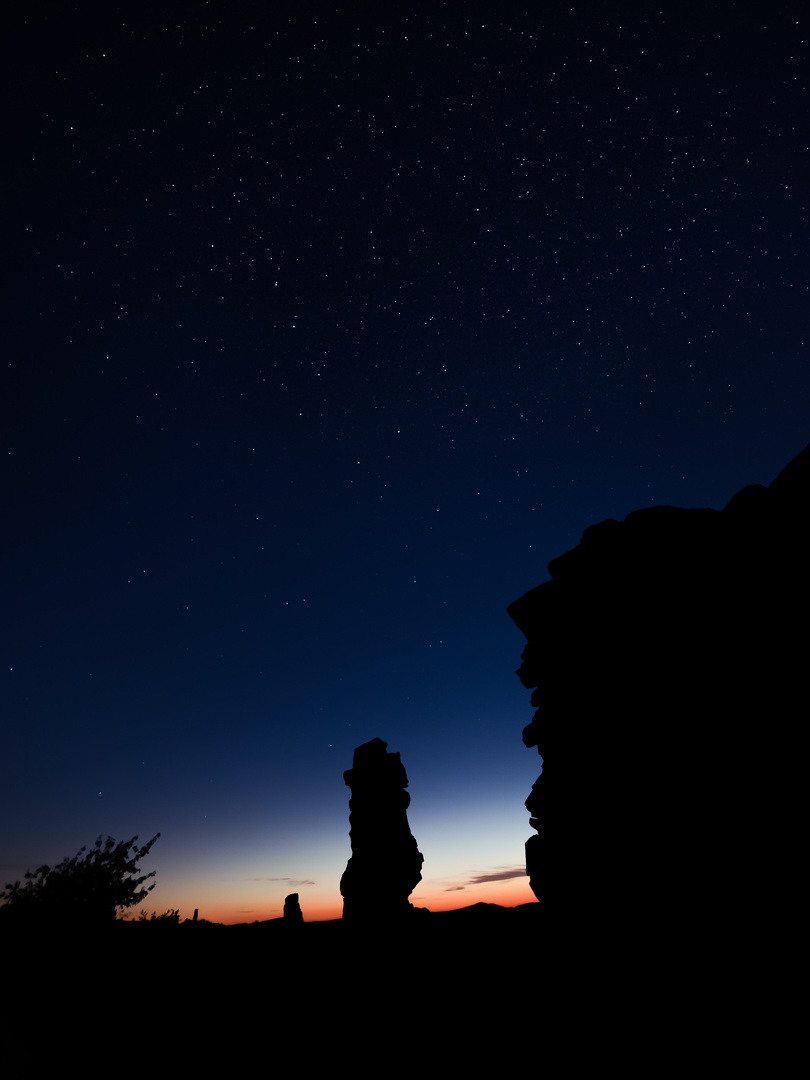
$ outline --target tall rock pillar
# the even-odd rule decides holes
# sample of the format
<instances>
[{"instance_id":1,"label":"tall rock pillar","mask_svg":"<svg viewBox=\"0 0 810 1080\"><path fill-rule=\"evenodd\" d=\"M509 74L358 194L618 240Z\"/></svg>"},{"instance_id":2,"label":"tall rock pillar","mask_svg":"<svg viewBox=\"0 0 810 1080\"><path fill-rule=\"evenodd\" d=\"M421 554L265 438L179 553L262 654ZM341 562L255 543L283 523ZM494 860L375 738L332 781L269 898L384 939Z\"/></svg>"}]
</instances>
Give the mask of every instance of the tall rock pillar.
<instances>
[{"instance_id":1,"label":"tall rock pillar","mask_svg":"<svg viewBox=\"0 0 810 1080\"><path fill-rule=\"evenodd\" d=\"M350 833L352 853L340 882L340 891L344 898L344 918L357 922L388 921L407 915L412 909L408 897L421 879L422 856L411 833L407 817L410 795L406 790L408 781L399 753L388 753L384 740L376 738L354 749L353 768L344 773L345 784L353 791L350 800Z\"/></svg>"}]
</instances>

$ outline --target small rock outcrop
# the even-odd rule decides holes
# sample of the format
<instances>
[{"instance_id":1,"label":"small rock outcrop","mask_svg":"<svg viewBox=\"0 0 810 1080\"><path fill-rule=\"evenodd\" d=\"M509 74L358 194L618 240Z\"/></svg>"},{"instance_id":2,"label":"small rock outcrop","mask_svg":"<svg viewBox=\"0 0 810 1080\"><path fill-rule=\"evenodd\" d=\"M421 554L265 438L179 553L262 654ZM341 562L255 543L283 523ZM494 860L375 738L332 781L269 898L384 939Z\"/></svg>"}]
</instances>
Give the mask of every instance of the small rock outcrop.
<instances>
[{"instance_id":1,"label":"small rock outcrop","mask_svg":"<svg viewBox=\"0 0 810 1080\"><path fill-rule=\"evenodd\" d=\"M800 893L797 876L798 824L803 818L797 741L807 706L808 508L810 504L810 446L769 485L744 487L722 511L661 506L633 512L621 523L612 519L586 529L579 546L549 564L551 579L515 601L507 611L527 640L518 675L537 709L522 738L543 756L542 772L526 802L536 834L526 843L526 864L533 891L551 913L578 918L580 927L596 914L609 916L620 934L656 924L685 934L696 916L743 936L747 920L786 909Z\"/></svg>"},{"instance_id":2,"label":"small rock outcrop","mask_svg":"<svg viewBox=\"0 0 810 1080\"><path fill-rule=\"evenodd\" d=\"M288 895L285 899L283 912L283 916L286 925L303 924L303 915L300 906L298 893L294 893Z\"/></svg>"},{"instance_id":3,"label":"small rock outcrop","mask_svg":"<svg viewBox=\"0 0 810 1080\"><path fill-rule=\"evenodd\" d=\"M384 740L376 738L354 749L353 768L344 773L345 784L353 791L350 800L350 833L352 854L340 881L340 891L344 898L344 919L360 922L386 922L409 914L412 910L408 897L421 879L422 855L410 830L407 815L410 799L407 775L398 753L388 753Z\"/></svg>"}]
</instances>

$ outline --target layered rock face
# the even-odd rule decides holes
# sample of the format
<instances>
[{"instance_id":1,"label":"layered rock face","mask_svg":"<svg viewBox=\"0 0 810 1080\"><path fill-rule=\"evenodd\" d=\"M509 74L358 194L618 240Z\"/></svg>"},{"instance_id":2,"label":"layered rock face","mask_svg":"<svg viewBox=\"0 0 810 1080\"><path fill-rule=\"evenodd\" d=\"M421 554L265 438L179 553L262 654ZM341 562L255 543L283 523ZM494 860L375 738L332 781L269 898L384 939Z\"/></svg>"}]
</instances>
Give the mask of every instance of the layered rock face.
<instances>
[{"instance_id":1,"label":"layered rock face","mask_svg":"<svg viewBox=\"0 0 810 1080\"><path fill-rule=\"evenodd\" d=\"M631 513L623 523L611 519L586 530L578 547L548 564L552 580L523 595L507 611L528 641L518 674L537 710L522 737L543 756L542 772L526 802L536 834L525 845L532 890L550 911L582 917L627 915L623 929L663 916L682 926L712 910L723 927L791 902L796 890L800 776L797 735L806 723L808 563L807 521L810 490L810 446L767 487L750 486L736 494L723 511L655 507Z\"/></svg>"},{"instance_id":2,"label":"layered rock face","mask_svg":"<svg viewBox=\"0 0 810 1080\"><path fill-rule=\"evenodd\" d=\"M345 784L353 791L350 800L350 833L352 853L340 882L340 891L344 898L344 919L362 922L386 922L410 913L409 895L421 879L422 856L411 833L407 817L410 795L406 790L408 781L399 753L387 753L387 743L377 738L354 749L353 768L344 773Z\"/></svg>"}]
</instances>

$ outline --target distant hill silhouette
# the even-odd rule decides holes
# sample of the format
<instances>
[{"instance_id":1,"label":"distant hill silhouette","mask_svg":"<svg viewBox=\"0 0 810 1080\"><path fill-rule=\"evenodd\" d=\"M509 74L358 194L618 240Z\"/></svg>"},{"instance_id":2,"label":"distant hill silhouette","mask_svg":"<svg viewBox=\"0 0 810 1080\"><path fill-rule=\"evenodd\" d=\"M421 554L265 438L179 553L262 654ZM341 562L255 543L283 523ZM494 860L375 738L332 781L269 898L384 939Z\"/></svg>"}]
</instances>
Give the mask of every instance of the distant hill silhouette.
<instances>
[{"instance_id":1,"label":"distant hill silhouette","mask_svg":"<svg viewBox=\"0 0 810 1080\"><path fill-rule=\"evenodd\" d=\"M735 939L749 949L752 926L794 911L798 889L800 803L799 736L806 724L808 573L807 519L810 490L810 446L769 485L744 487L722 511L661 506L630 513L623 523L610 519L585 530L580 545L548 564L552 579L513 602L507 612L528 639L518 674L537 710L522 737L543 756L542 772L526 802L536 834L525 844L532 889L546 908L545 925L573 918L585 927L595 919L639 940L656 927L687 941L698 927L714 926L730 948Z\"/></svg>"}]
</instances>

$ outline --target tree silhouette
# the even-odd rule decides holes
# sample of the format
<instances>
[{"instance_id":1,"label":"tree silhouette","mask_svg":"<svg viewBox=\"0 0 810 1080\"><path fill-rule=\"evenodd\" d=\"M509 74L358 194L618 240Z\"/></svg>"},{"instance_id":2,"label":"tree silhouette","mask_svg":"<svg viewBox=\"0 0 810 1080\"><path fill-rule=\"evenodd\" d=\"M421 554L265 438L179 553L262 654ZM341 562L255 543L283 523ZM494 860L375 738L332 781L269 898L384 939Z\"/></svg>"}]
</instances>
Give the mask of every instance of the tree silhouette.
<instances>
[{"instance_id":1,"label":"tree silhouette","mask_svg":"<svg viewBox=\"0 0 810 1080\"><path fill-rule=\"evenodd\" d=\"M160 834L158 833L145 845L137 847L137 835L125 842L99 836L90 851L84 845L72 859L66 858L53 868L43 864L37 870L26 872L24 884L19 881L7 885L0 898L5 901L0 910L1 918L54 923L104 924L114 922L118 912L143 901L156 883L146 886L144 882L155 876L155 871L138 875L137 863L148 853Z\"/></svg>"}]
</instances>

